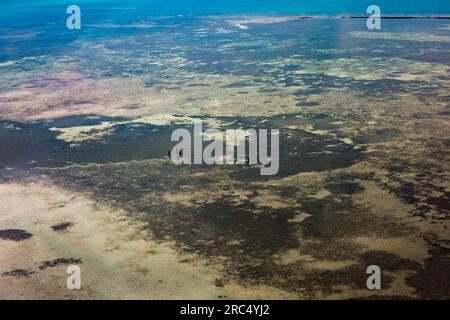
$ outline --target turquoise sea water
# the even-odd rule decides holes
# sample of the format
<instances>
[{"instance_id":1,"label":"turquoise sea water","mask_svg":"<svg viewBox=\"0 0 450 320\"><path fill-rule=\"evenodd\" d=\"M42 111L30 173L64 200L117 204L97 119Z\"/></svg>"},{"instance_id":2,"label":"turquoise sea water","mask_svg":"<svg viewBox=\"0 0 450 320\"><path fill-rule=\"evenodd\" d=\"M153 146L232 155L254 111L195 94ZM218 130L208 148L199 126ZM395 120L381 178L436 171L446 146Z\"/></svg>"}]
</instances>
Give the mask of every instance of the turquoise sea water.
<instances>
[{"instance_id":1,"label":"turquoise sea water","mask_svg":"<svg viewBox=\"0 0 450 320\"><path fill-rule=\"evenodd\" d=\"M0 6L0 22L2 28L15 26L60 24L65 22L65 9L72 4L79 5L82 9L84 22L92 23L103 19L124 20L134 20L154 16L198 15L202 16L207 15L252 14L290 14L313 15L327 15L331 16L348 14L357 15L366 15L366 10L369 5L375 4L380 6L383 15L421 15L425 16L434 15L450 15L450 1L444 0L412 1L404 0L396 1L380 0L376 1L370 0L345 0L341 1L331 0L316 1L270 0L219 0L215 1L205 0L115 0L111 1L101 0L80 0L76 1L68 0L39 1L35 0L27 0L23 1L1 1Z\"/></svg>"},{"instance_id":2,"label":"turquoise sea water","mask_svg":"<svg viewBox=\"0 0 450 320\"><path fill-rule=\"evenodd\" d=\"M135 9L148 15L163 15L194 14L199 15L222 14L262 13L303 14L324 14L328 15L347 14L364 14L368 6L374 4L379 5L385 14L413 14L417 15L444 14L450 13L450 2L445 0L410 1L406 0L391 1L387 0L344 0L340 1L334 0L309 1L303 0L217 0L213 1L209 0L117 0L110 1L102 0L80 0L76 1L60 0L48 1L26 0L0 4L3 12L17 10L49 9L74 4L86 7L112 9L122 8Z\"/></svg>"}]
</instances>

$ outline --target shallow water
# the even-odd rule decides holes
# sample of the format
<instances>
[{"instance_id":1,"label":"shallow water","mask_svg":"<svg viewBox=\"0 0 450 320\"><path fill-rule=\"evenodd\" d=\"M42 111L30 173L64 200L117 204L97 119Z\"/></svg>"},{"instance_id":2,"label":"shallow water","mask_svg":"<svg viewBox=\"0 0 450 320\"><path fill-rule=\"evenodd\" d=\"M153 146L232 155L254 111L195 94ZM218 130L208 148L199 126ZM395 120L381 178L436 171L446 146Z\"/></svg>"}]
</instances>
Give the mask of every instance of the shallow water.
<instances>
[{"instance_id":1,"label":"shallow water","mask_svg":"<svg viewBox=\"0 0 450 320\"><path fill-rule=\"evenodd\" d=\"M32 176L46 175L60 186L87 194L94 200L126 211L131 217L148 222L147 232L158 241L173 241L180 252L193 253L210 262L224 265L223 282L266 285L306 297L359 296L365 287L365 267L370 264L379 264L391 274L386 279L389 297L449 298L448 277L449 255L448 160L450 40L449 20L383 20L382 31L367 31L364 19L312 18L269 23L274 16L232 15L224 4L221 16L207 10L201 15L166 16L136 15L134 10L123 9L123 15L109 15L88 5L81 30L72 32L64 28L65 16L56 14L55 7L42 7L53 13L29 23L19 20L0 27L0 181L25 179ZM256 166L175 166L167 158L171 132L177 128L193 128L182 116L221 128L280 128L280 172L274 177L261 177ZM429 255L428 259L414 260L416 254L397 246L383 246L384 241L395 241L402 243L422 243ZM161 114L177 116L173 123L147 117ZM416 290L415 294L406 293L397 287L399 282ZM427 289L428 282L436 287L435 292ZM405 276L403 270L409 270L413 276Z\"/></svg>"}]
</instances>

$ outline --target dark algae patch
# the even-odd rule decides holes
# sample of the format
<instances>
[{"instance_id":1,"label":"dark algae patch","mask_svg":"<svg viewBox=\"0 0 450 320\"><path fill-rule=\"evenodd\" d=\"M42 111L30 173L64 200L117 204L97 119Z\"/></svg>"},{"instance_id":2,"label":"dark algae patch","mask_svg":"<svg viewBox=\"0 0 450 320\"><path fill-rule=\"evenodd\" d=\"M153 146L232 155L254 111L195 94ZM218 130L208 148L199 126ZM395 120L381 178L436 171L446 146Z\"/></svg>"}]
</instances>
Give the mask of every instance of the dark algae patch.
<instances>
[{"instance_id":1,"label":"dark algae patch","mask_svg":"<svg viewBox=\"0 0 450 320\"><path fill-rule=\"evenodd\" d=\"M60 265L69 265L82 263L81 259L69 258L60 258L52 260L44 261L43 261L39 267L40 270L43 270L47 268L51 268Z\"/></svg>"},{"instance_id":2,"label":"dark algae patch","mask_svg":"<svg viewBox=\"0 0 450 320\"><path fill-rule=\"evenodd\" d=\"M76 147L71 147L70 143L57 139L59 132L49 131L49 127L65 128L77 126L90 126L100 124L105 121L120 122L124 118L97 117L93 120L88 116L71 116L48 122L41 122L21 124L13 122L9 123L0 121L0 166L13 166L23 168L31 168L37 166L53 167L71 164L100 163L163 158L171 144L170 138L171 132L176 128L172 126L132 125L117 125L114 133L99 140L89 140L78 143ZM6 123L21 128L18 130L5 128Z\"/></svg>"},{"instance_id":3,"label":"dark algae patch","mask_svg":"<svg viewBox=\"0 0 450 320\"><path fill-rule=\"evenodd\" d=\"M238 180L245 181L253 181L285 177L303 172L318 172L348 167L364 159L366 156L362 151L365 149L356 149L352 146L348 145L337 139L317 135L302 130L280 129L279 172L276 176L260 176L259 172L260 168L252 167L235 169L231 177ZM333 152L323 152L333 146Z\"/></svg>"},{"instance_id":4,"label":"dark algae patch","mask_svg":"<svg viewBox=\"0 0 450 320\"><path fill-rule=\"evenodd\" d=\"M63 223L62 223L51 226L52 229L57 232L62 232L66 231L69 227L73 226L73 223L69 222L65 222Z\"/></svg>"},{"instance_id":5,"label":"dark algae patch","mask_svg":"<svg viewBox=\"0 0 450 320\"><path fill-rule=\"evenodd\" d=\"M450 192L445 192L444 194L438 197L431 197L426 200L427 204L431 205L436 206L439 210L450 211Z\"/></svg>"},{"instance_id":6,"label":"dark algae patch","mask_svg":"<svg viewBox=\"0 0 450 320\"><path fill-rule=\"evenodd\" d=\"M315 107L320 105L320 103L316 102L308 102L304 101L306 102L299 102L297 105L297 106L302 107Z\"/></svg>"},{"instance_id":7,"label":"dark algae patch","mask_svg":"<svg viewBox=\"0 0 450 320\"><path fill-rule=\"evenodd\" d=\"M406 282L410 285L418 289L419 297L423 299L450 299L450 248L449 250L450 241L445 241L444 246L431 237L428 241L430 257L425 260L423 265L418 269L416 274L408 278Z\"/></svg>"},{"instance_id":8,"label":"dark algae patch","mask_svg":"<svg viewBox=\"0 0 450 320\"><path fill-rule=\"evenodd\" d=\"M21 269L15 269L7 272L3 272L2 275L3 276L8 276L17 277L15 278L28 277L35 273L34 272Z\"/></svg>"},{"instance_id":9,"label":"dark algae patch","mask_svg":"<svg viewBox=\"0 0 450 320\"><path fill-rule=\"evenodd\" d=\"M364 191L364 188L360 186L361 185L356 182L349 182L333 183L333 182L326 185L325 188L331 192L335 194L343 193L347 194L351 194L358 193Z\"/></svg>"},{"instance_id":10,"label":"dark algae patch","mask_svg":"<svg viewBox=\"0 0 450 320\"><path fill-rule=\"evenodd\" d=\"M20 229L8 229L4 230L0 230L0 238L5 240L20 241L28 239L33 236L32 235L32 234Z\"/></svg>"}]
</instances>

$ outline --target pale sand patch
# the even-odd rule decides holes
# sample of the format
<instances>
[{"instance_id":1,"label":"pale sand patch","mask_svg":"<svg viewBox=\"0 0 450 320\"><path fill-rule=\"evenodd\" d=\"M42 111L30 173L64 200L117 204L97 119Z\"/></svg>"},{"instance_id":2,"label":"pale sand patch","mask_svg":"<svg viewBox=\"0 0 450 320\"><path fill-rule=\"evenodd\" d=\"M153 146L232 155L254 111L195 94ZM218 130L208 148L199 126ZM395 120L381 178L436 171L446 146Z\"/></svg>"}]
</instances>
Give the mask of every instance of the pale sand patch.
<instances>
[{"instance_id":1,"label":"pale sand patch","mask_svg":"<svg viewBox=\"0 0 450 320\"><path fill-rule=\"evenodd\" d=\"M264 182L258 182L254 185L272 186L293 187L297 189L299 194L308 197L313 197L317 196L322 197L326 197L328 191L322 187L326 178L328 173L324 171L325 172L303 172L293 175L289 176L279 179L274 179L270 181ZM301 208L301 203L292 203L292 205ZM295 194L294 199L299 197Z\"/></svg>"},{"instance_id":2,"label":"pale sand patch","mask_svg":"<svg viewBox=\"0 0 450 320\"><path fill-rule=\"evenodd\" d=\"M190 208L198 208L207 204L211 204L226 196L231 203L235 205L241 204L251 196L253 192L238 189L225 191L223 190L218 190L210 189L212 190L200 191L191 191L184 193L165 193L162 195L162 199L170 203L184 206Z\"/></svg>"},{"instance_id":3,"label":"pale sand patch","mask_svg":"<svg viewBox=\"0 0 450 320\"><path fill-rule=\"evenodd\" d=\"M104 138L109 135L114 133L117 126L122 125L131 125L135 126L140 125L148 125L161 126L177 124L192 124L201 122L203 124L211 128L217 128L223 126L225 123L213 118L198 119L185 116L176 116L168 114L155 114L155 115L137 118L132 120L118 121L105 121L98 125L66 127L61 128L55 127L49 128L50 131L61 132L56 138L69 143L77 143L90 140L98 140ZM245 136L240 136L236 132L236 143L239 143L238 138L245 139Z\"/></svg>"},{"instance_id":4,"label":"pale sand patch","mask_svg":"<svg viewBox=\"0 0 450 320\"><path fill-rule=\"evenodd\" d=\"M298 249L291 249L281 254L275 255L274 258L277 259L276 263L282 265L286 265L294 263L302 263L306 268L322 270L339 270L355 264L357 262L350 260L341 260L337 261L329 260L318 260L314 258L310 255L301 255Z\"/></svg>"},{"instance_id":5,"label":"pale sand patch","mask_svg":"<svg viewBox=\"0 0 450 320\"><path fill-rule=\"evenodd\" d=\"M257 206L263 208L281 209L286 208L290 208L296 205L295 199L289 198L284 198L277 194L275 194L269 190L260 190L256 196L252 198L252 202Z\"/></svg>"},{"instance_id":6,"label":"pale sand patch","mask_svg":"<svg viewBox=\"0 0 450 320\"><path fill-rule=\"evenodd\" d=\"M234 31L223 28L218 28L216 32L216 33L221 34L225 34L234 33L232 32Z\"/></svg>"},{"instance_id":7,"label":"pale sand patch","mask_svg":"<svg viewBox=\"0 0 450 320\"><path fill-rule=\"evenodd\" d=\"M99 125L85 126L78 126L63 128L58 128L54 127L49 129L50 131L61 132L56 138L65 141L69 143L76 143L85 141L90 140L97 140L103 138L108 135L114 132L114 127L112 123L108 122L103 122Z\"/></svg>"},{"instance_id":8,"label":"pale sand patch","mask_svg":"<svg viewBox=\"0 0 450 320\"><path fill-rule=\"evenodd\" d=\"M286 265L294 263L301 261L306 262L310 262L315 261L313 257L309 255L301 255L298 249L290 249L282 253L274 255L275 260L276 259L275 263L282 265Z\"/></svg>"},{"instance_id":9,"label":"pale sand patch","mask_svg":"<svg viewBox=\"0 0 450 320\"><path fill-rule=\"evenodd\" d=\"M313 269L326 270L339 270L353 265L357 263L356 261L348 260L341 260L337 261L327 260L314 260L316 261L309 262L306 266Z\"/></svg>"},{"instance_id":10,"label":"pale sand patch","mask_svg":"<svg viewBox=\"0 0 450 320\"><path fill-rule=\"evenodd\" d=\"M17 127L13 124L8 124L3 126L5 127L3 128L17 130L21 130L21 128Z\"/></svg>"},{"instance_id":11,"label":"pale sand patch","mask_svg":"<svg viewBox=\"0 0 450 320\"><path fill-rule=\"evenodd\" d=\"M348 33L353 37L373 39L396 40L414 41L425 42L450 42L450 36L438 35L431 34L425 33L405 33L383 32L378 32L356 31Z\"/></svg>"},{"instance_id":12,"label":"pale sand patch","mask_svg":"<svg viewBox=\"0 0 450 320\"><path fill-rule=\"evenodd\" d=\"M31 239L19 242L0 240L1 253L0 264L2 272L18 269L23 269L36 272L28 278L18 278L7 276L0 276L0 298L5 299L23 298L36 299L48 298L57 299L99 298L104 299L118 298L125 299L135 298L164 299L213 299L220 295L226 295L223 289L215 287L214 281L218 273L196 264L180 263L181 257L172 249L170 244L159 244L148 239L143 231L144 225L130 222L122 212L112 210L105 206L96 204L81 195L66 191L46 183L18 183L0 184L0 224L2 229L13 228L23 229L33 234ZM66 290L66 266L59 266L39 271L38 266L43 261L58 258L81 258L82 290ZM54 232L50 227L61 222L73 222L73 226L63 233Z\"/></svg>"},{"instance_id":13,"label":"pale sand patch","mask_svg":"<svg viewBox=\"0 0 450 320\"><path fill-rule=\"evenodd\" d=\"M290 126L287 128L294 129L300 129L307 132L317 135L322 136L327 136L341 141L346 144L353 145L354 145L354 141L351 138L347 137L340 137L330 129L331 130L319 129L315 129L313 124L299 124L301 125ZM328 152L326 151L321 151L324 152Z\"/></svg>"},{"instance_id":14,"label":"pale sand patch","mask_svg":"<svg viewBox=\"0 0 450 320\"><path fill-rule=\"evenodd\" d=\"M224 141L228 141L236 146L237 146L246 141L246 139L256 139L257 133L252 131L240 128L235 129L230 129L225 132L215 133L217 132L208 132L206 131L202 133L203 138L208 141L220 138L224 140ZM221 123L217 121L218 124Z\"/></svg>"},{"instance_id":15,"label":"pale sand patch","mask_svg":"<svg viewBox=\"0 0 450 320\"><path fill-rule=\"evenodd\" d=\"M9 32L5 34L0 36L0 39L22 39L26 40L28 39L32 39L41 34L42 34L42 31L38 31L34 32L25 32L19 33Z\"/></svg>"},{"instance_id":16,"label":"pale sand patch","mask_svg":"<svg viewBox=\"0 0 450 320\"><path fill-rule=\"evenodd\" d=\"M324 295L317 298L320 299L327 299L334 300L347 299L364 298L376 296L384 297L389 296L415 297L416 293L415 289L407 285L405 282L406 279L414 275L414 272L406 271L398 271L394 273L386 272L381 274L383 280L383 274L388 275L393 277L393 281L388 289L382 285L381 290L356 289L349 286L334 286L333 288L335 292L330 295Z\"/></svg>"},{"instance_id":17,"label":"pale sand patch","mask_svg":"<svg viewBox=\"0 0 450 320\"><path fill-rule=\"evenodd\" d=\"M386 252L395 254L407 259L414 260L423 263L424 260L429 257L427 246L427 243L422 239L410 239L401 237L397 238L386 238L372 237L368 236L366 237L358 237L353 239L356 243L360 244L365 247L366 250L380 250Z\"/></svg>"},{"instance_id":18,"label":"pale sand patch","mask_svg":"<svg viewBox=\"0 0 450 320\"><path fill-rule=\"evenodd\" d=\"M429 81L439 82L444 84L447 82L439 78L447 76L447 67L445 64L426 62L413 61L400 58L388 58L390 59L374 58L363 59L359 58L346 58L322 60L320 64L313 60L301 58L291 58L276 59L268 64L274 66L287 66L291 65L300 66L304 69L295 72L299 74L313 74L322 73L326 75L342 78L352 78L356 80L371 80L392 79L402 81Z\"/></svg>"},{"instance_id":19,"label":"pale sand patch","mask_svg":"<svg viewBox=\"0 0 450 320\"><path fill-rule=\"evenodd\" d=\"M68 71L60 72L38 73L24 72L18 73L10 72L4 75L6 79L11 78L17 83L15 87L0 93L0 116L5 119L22 122L54 119L76 115L95 115L113 117L121 117L132 119L150 117L161 114L189 116L195 115L212 116L262 116L298 112L296 97L292 93L296 88L285 88L278 94L271 95L270 99L271 103L267 103L267 97L256 90L248 91L244 94L239 86L233 86L237 83L251 81L253 77L247 76L219 75L208 75L184 72L180 77L189 78L189 83L195 83L201 86L182 86L168 82L163 85L147 86L145 77L130 77L90 78L76 72ZM62 68L63 61L57 61L52 69ZM168 90L172 85L177 87L172 90Z\"/></svg>"},{"instance_id":20,"label":"pale sand patch","mask_svg":"<svg viewBox=\"0 0 450 320\"><path fill-rule=\"evenodd\" d=\"M163 107L175 102L174 96L164 91L160 91L153 88L146 88L143 80L138 78L128 79L109 78L91 79L74 72L65 71L49 74L47 78L36 80L45 82L45 86L35 86L26 83L10 91L0 94L0 113L4 118L21 121L32 121L46 119L54 119L74 115L87 115L94 114L108 116L136 117L149 114L149 111L159 107ZM84 101L80 105L79 101ZM134 106L131 110L130 105Z\"/></svg>"},{"instance_id":21,"label":"pale sand patch","mask_svg":"<svg viewBox=\"0 0 450 320\"><path fill-rule=\"evenodd\" d=\"M120 123L127 123L148 124L162 126L174 124L189 124L194 123L195 119L185 116L176 116L168 114L154 114L156 115L152 115L138 118L133 120L121 122Z\"/></svg>"},{"instance_id":22,"label":"pale sand patch","mask_svg":"<svg viewBox=\"0 0 450 320\"><path fill-rule=\"evenodd\" d=\"M301 70L297 70L289 71L290 74L301 75L306 75L312 73L308 70L303 69Z\"/></svg>"},{"instance_id":23,"label":"pale sand patch","mask_svg":"<svg viewBox=\"0 0 450 320\"><path fill-rule=\"evenodd\" d=\"M365 188L365 192L354 195L355 202L369 207L372 213L382 216L390 216L396 218L409 225L418 228L417 232L411 234L409 241L422 243L420 236L421 235L429 233L435 234L441 240L450 240L450 234L448 230L450 227L450 221L446 220L436 223L432 220L424 220L417 216L409 216L414 207L404 202L391 193L386 190L381 188L373 182L361 181L361 185ZM401 255L403 253L400 249L397 254ZM426 245L423 241L423 245L426 246Z\"/></svg>"},{"instance_id":24,"label":"pale sand patch","mask_svg":"<svg viewBox=\"0 0 450 320\"><path fill-rule=\"evenodd\" d=\"M250 28L246 24L269 24L285 22L302 19L304 17L298 16L285 16L281 17L254 17L246 19L232 19L227 21L228 23L236 26L242 29L246 29Z\"/></svg>"},{"instance_id":25,"label":"pale sand patch","mask_svg":"<svg viewBox=\"0 0 450 320\"><path fill-rule=\"evenodd\" d=\"M349 138L345 137L347 138L341 138L340 140L346 144L350 144L350 145L354 144L353 140Z\"/></svg>"},{"instance_id":26,"label":"pale sand patch","mask_svg":"<svg viewBox=\"0 0 450 320\"><path fill-rule=\"evenodd\" d=\"M237 23L237 24L234 25L240 29L241 29L245 30L250 28L248 26Z\"/></svg>"},{"instance_id":27,"label":"pale sand patch","mask_svg":"<svg viewBox=\"0 0 450 320\"><path fill-rule=\"evenodd\" d=\"M372 181L359 181L360 185L364 188L364 192L358 193L353 196L355 203L367 206L374 214L393 217L399 219L405 219L409 218L409 214L415 207L404 202L393 194L382 188Z\"/></svg>"},{"instance_id":28,"label":"pale sand patch","mask_svg":"<svg viewBox=\"0 0 450 320\"><path fill-rule=\"evenodd\" d=\"M306 219L310 217L311 217L311 215L303 212L296 214L293 218L288 220L288 222L295 223L300 223L304 221Z\"/></svg>"},{"instance_id":29,"label":"pale sand patch","mask_svg":"<svg viewBox=\"0 0 450 320\"><path fill-rule=\"evenodd\" d=\"M366 236L353 239L356 243L363 245L368 250L379 250L395 254L404 258L417 261L423 263L424 259L429 258L427 242L422 238L421 234L430 231L436 232L439 226L430 226L430 223L426 221L419 221L419 218L409 216L413 206L405 203L393 194L384 189L380 188L375 182L369 181L359 181L364 188L364 192L353 195L354 202L368 207L371 213L381 216L388 216L414 227L419 228L419 232L412 232L409 236L394 238L385 238Z\"/></svg>"},{"instance_id":30,"label":"pale sand patch","mask_svg":"<svg viewBox=\"0 0 450 320\"><path fill-rule=\"evenodd\" d=\"M323 199L333 194L329 191L327 189L323 188L315 194L311 196L311 198L321 200L319 199Z\"/></svg>"},{"instance_id":31,"label":"pale sand patch","mask_svg":"<svg viewBox=\"0 0 450 320\"><path fill-rule=\"evenodd\" d=\"M207 204L211 204L217 201L222 195L218 193L214 192L208 193L210 192L191 192L189 193L167 193L163 194L162 199L171 203L181 205L185 207L192 208L197 208Z\"/></svg>"},{"instance_id":32,"label":"pale sand patch","mask_svg":"<svg viewBox=\"0 0 450 320\"><path fill-rule=\"evenodd\" d=\"M5 61L7 62L0 63L0 67L4 67L14 65L15 63L15 61Z\"/></svg>"},{"instance_id":33,"label":"pale sand patch","mask_svg":"<svg viewBox=\"0 0 450 320\"><path fill-rule=\"evenodd\" d=\"M242 299L247 300L251 299L260 300L282 299L284 300L291 299L304 299L305 297L297 293L293 293L276 288L265 285L252 285L242 286L235 284L226 284L227 292L232 296L238 296Z\"/></svg>"},{"instance_id":34,"label":"pale sand patch","mask_svg":"<svg viewBox=\"0 0 450 320\"><path fill-rule=\"evenodd\" d=\"M102 23L100 24L84 24L84 27L96 28L117 29L129 28L134 29L150 29L156 26L150 23L136 23L126 24L106 23Z\"/></svg>"}]
</instances>

